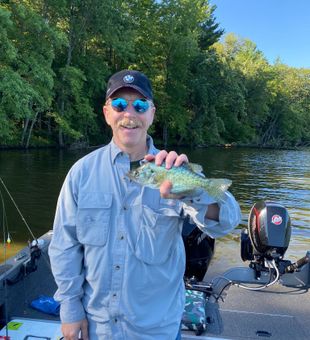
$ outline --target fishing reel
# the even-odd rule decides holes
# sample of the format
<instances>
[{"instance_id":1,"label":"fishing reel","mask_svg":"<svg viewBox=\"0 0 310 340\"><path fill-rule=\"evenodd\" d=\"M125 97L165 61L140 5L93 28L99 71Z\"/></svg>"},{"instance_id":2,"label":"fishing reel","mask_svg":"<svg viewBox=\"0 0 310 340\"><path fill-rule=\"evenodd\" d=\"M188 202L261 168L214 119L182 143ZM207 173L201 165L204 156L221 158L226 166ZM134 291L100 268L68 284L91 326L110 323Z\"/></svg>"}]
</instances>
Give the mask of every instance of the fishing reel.
<instances>
[{"instance_id":1,"label":"fishing reel","mask_svg":"<svg viewBox=\"0 0 310 340\"><path fill-rule=\"evenodd\" d=\"M290 217L286 208L278 203L267 201L259 201L252 206L248 220L248 228L241 231L241 257L243 261L250 261L249 267L255 271L256 278L259 279L263 271L270 271L270 265L267 263L273 263L272 268L280 275L287 273L291 273L296 271L305 264L309 262L309 255L307 255L295 263L283 259L285 253L289 245L291 234L291 222Z\"/></svg>"}]
</instances>

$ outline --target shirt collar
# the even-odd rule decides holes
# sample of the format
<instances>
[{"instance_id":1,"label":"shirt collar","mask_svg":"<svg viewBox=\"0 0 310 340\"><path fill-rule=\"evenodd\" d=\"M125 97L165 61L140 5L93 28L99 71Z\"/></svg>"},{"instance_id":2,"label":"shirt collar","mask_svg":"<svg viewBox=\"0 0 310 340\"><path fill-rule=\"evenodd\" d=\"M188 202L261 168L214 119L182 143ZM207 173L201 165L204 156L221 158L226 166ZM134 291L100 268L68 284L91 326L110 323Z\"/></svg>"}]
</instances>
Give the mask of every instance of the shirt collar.
<instances>
[{"instance_id":1,"label":"shirt collar","mask_svg":"<svg viewBox=\"0 0 310 340\"><path fill-rule=\"evenodd\" d=\"M111 155L113 164L115 163L115 161L118 156L123 154L123 152L114 142L112 137L110 144ZM158 151L155 147L151 136L147 135L147 139L146 141L148 148L148 152L146 153L150 154L155 155Z\"/></svg>"}]
</instances>

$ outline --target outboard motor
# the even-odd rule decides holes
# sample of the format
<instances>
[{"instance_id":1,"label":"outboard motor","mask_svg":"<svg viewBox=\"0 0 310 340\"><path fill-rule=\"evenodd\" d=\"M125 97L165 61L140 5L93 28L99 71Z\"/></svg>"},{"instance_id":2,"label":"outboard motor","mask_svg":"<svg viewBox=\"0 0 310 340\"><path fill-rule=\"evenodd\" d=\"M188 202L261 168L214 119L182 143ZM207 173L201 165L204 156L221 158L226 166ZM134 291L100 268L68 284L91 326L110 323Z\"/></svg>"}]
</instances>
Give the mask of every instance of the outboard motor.
<instances>
[{"instance_id":1,"label":"outboard motor","mask_svg":"<svg viewBox=\"0 0 310 340\"><path fill-rule=\"evenodd\" d=\"M291 234L291 223L289 215L285 207L275 202L259 201L252 206L249 216L248 223L248 230L241 233L241 256L243 261L258 259L276 259L274 260L282 259L289 245Z\"/></svg>"},{"instance_id":2,"label":"outboard motor","mask_svg":"<svg viewBox=\"0 0 310 340\"><path fill-rule=\"evenodd\" d=\"M296 287L310 287L310 251L307 251L306 255L293 263L289 260L283 258L286 251L289 245L291 234L291 222L289 214L285 207L278 203L269 201L259 201L252 206L249 214L248 223L248 227L241 232L241 257L243 261L250 261L248 268L243 266L229 269L221 275L214 278L210 284L196 281L195 278L202 277L206 270L214 250L213 245L208 238L204 239L205 243L202 248L199 249L197 240L201 241L198 228L188 222L183 225L183 236L186 252L186 262L185 283L187 289L198 290L215 297L216 301L224 294L225 290L232 285L245 289L253 291L261 290L269 287L277 283L287 286ZM200 253L200 256L196 256L196 252Z\"/></svg>"},{"instance_id":3,"label":"outboard motor","mask_svg":"<svg viewBox=\"0 0 310 340\"><path fill-rule=\"evenodd\" d=\"M241 257L243 261L250 261L249 267L254 271L255 280L261 280L264 275L270 273L277 278L263 287L269 286L275 282L281 277L283 285L294 286L309 286L310 282L310 251L307 252L305 256L293 263L289 260L284 260L283 257L289 245L291 234L291 221L288 212L285 207L278 203L267 201L259 201L252 206L249 216L247 229L242 230L241 235ZM233 278L237 281L242 281L241 277Z\"/></svg>"}]
</instances>

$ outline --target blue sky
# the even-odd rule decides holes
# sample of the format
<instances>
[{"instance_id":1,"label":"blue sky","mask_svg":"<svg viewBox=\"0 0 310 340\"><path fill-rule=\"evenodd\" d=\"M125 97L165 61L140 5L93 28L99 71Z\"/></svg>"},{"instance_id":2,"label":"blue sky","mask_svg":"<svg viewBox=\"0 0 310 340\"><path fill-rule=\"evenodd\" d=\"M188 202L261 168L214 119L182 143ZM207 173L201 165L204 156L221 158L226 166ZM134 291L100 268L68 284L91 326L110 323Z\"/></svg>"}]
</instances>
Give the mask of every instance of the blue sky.
<instances>
[{"instance_id":1,"label":"blue sky","mask_svg":"<svg viewBox=\"0 0 310 340\"><path fill-rule=\"evenodd\" d=\"M281 61L289 66L301 68L301 67L310 68L310 0L210 0L210 4L218 6L214 13L216 20L225 31L225 33L233 32L239 37L249 39L254 42L272 65L278 56Z\"/></svg>"}]
</instances>

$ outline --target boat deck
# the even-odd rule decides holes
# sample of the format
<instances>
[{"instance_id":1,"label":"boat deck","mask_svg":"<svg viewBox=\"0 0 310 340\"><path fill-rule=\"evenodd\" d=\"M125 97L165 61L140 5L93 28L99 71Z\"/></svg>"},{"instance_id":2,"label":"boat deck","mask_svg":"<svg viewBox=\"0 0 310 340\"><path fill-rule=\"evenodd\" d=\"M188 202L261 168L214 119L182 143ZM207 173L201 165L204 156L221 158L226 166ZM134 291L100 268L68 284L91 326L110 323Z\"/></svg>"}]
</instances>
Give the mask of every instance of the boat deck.
<instances>
[{"instance_id":1,"label":"boat deck","mask_svg":"<svg viewBox=\"0 0 310 340\"><path fill-rule=\"evenodd\" d=\"M310 339L310 331L309 315L310 307L310 294L307 287L295 288L277 284L261 291L249 291L234 286L229 288L223 302L215 303L208 303L206 309L208 324L207 331L202 335L198 337L192 332L186 331L182 332L182 339L257 339L265 338L282 340L289 339ZM35 310L30 307L30 302L40 295L53 296L56 286L50 270L46 249L38 262L38 269L13 285L4 287L3 282L5 272L0 275L2 282L0 290L0 303L1 323L3 327L7 315L9 320L23 318L48 322L59 321L58 317L52 316ZM206 276L207 281L217 275L211 266ZM17 263L14 268L10 270L9 278L13 278L18 271ZM14 337L11 330L9 334L13 340L24 339L24 337ZM4 329L0 334L4 335ZM5 300L7 304L5 310Z\"/></svg>"}]
</instances>

